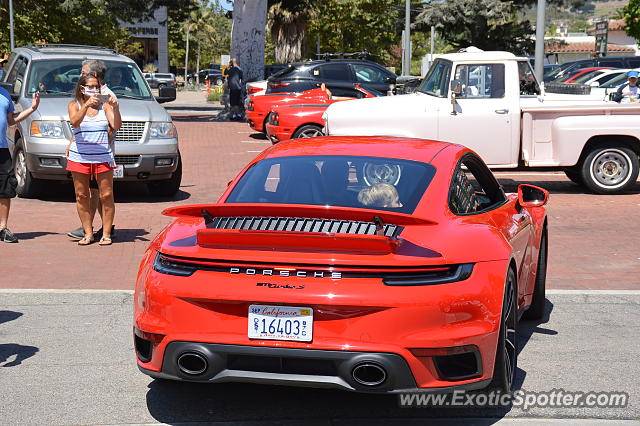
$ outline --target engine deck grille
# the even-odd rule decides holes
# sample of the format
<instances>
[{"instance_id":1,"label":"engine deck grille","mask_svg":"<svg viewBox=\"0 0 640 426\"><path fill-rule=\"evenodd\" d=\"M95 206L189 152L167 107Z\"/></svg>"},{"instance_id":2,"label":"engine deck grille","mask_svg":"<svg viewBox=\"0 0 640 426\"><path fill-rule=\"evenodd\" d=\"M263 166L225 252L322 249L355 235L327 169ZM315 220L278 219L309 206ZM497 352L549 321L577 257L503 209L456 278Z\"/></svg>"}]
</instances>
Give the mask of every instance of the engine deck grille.
<instances>
[{"instance_id":1,"label":"engine deck grille","mask_svg":"<svg viewBox=\"0 0 640 426\"><path fill-rule=\"evenodd\" d=\"M232 229L255 230L283 231L306 232L323 232L352 234L375 235L376 229L375 223L369 222L346 220L287 217L217 217L209 227L213 229ZM395 237L402 231L403 227L387 223L384 227L384 235L388 237Z\"/></svg>"}]
</instances>

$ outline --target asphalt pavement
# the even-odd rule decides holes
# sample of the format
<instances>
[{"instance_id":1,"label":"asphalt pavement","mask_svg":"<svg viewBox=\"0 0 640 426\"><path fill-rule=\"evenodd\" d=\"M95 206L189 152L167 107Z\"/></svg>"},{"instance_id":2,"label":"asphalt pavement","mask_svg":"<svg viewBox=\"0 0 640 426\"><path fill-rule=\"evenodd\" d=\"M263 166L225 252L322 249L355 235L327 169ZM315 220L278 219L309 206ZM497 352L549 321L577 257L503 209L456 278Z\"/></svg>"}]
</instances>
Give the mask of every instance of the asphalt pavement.
<instances>
[{"instance_id":1,"label":"asphalt pavement","mask_svg":"<svg viewBox=\"0 0 640 426\"><path fill-rule=\"evenodd\" d=\"M637 358L639 351L640 291L589 291L555 290L547 298L548 319L540 323L522 322L518 330L521 349L516 384L522 390L537 392L559 389L582 392L621 391L629 394L627 408L536 407L525 410L520 406L494 408L460 407L400 408L398 396L356 394L342 391L245 384L195 384L152 380L138 371L135 364L132 340L132 295L130 291L68 290L0 290L0 425L207 423L222 425L390 425L445 424L446 419L455 417L454 423L481 424L601 424L607 419L627 420L622 425L640 420L640 364Z\"/></svg>"}]
</instances>

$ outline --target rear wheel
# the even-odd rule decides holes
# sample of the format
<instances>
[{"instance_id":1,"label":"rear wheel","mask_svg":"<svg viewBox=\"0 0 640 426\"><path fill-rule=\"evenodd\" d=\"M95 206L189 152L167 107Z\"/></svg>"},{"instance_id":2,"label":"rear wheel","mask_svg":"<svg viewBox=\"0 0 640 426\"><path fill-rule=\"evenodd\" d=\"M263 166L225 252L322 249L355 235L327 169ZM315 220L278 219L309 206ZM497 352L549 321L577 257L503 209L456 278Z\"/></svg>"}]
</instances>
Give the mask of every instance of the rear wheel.
<instances>
[{"instance_id":1,"label":"rear wheel","mask_svg":"<svg viewBox=\"0 0 640 426\"><path fill-rule=\"evenodd\" d=\"M545 225L541 238L538 262L536 273L536 277L532 302L528 310L523 315L523 319L534 320L539 320L543 318L545 310L546 296L546 281L547 259L548 248L547 229Z\"/></svg>"},{"instance_id":2,"label":"rear wheel","mask_svg":"<svg viewBox=\"0 0 640 426\"><path fill-rule=\"evenodd\" d=\"M613 144L605 144L593 148L587 155L581 165L581 175L585 186L595 193L604 194L614 194L623 192L631 188L637 180L640 167L640 164L637 153L627 147Z\"/></svg>"},{"instance_id":3,"label":"rear wheel","mask_svg":"<svg viewBox=\"0 0 640 426\"><path fill-rule=\"evenodd\" d=\"M178 162L176 170L173 173L170 179L166 180L149 182L147 185L149 190L151 194L155 196L168 197L174 196L178 191L180 187L182 175L182 166L181 157L182 156L178 155Z\"/></svg>"},{"instance_id":4,"label":"rear wheel","mask_svg":"<svg viewBox=\"0 0 640 426\"><path fill-rule=\"evenodd\" d=\"M516 288L517 282L514 270L510 268L506 279L500 328L495 360L493 381L490 386L506 393L512 391L517 363L517 337L516 333L517 319L517 292Z\"/></svg>"},{"instance_id":5,"label":"rear wheel","mask_svg":"<svg viewBox=\"0 0 640 426\"><path fill-rule=\"evenodd\" d=\"M16 192L19 197L24 198L32 198L37 197L40 191L42 182L40 180L33 178L27 166L26 155L21 139L16 139L16 147L14 151L14 169L17 182Z\"/></svg>"},{"instance_id":6,"label":"rear wheel","mask_svg":"<svg viewBox=\"0 0 640 426\"><path fill-rule=\"evenodd\" d=\"M321 126L314 124L308 124L303 126L302 126L293 134L292 139L301 138L307 138L314 137L323 136L322 130Z\"/></svg>"}]
</instances>

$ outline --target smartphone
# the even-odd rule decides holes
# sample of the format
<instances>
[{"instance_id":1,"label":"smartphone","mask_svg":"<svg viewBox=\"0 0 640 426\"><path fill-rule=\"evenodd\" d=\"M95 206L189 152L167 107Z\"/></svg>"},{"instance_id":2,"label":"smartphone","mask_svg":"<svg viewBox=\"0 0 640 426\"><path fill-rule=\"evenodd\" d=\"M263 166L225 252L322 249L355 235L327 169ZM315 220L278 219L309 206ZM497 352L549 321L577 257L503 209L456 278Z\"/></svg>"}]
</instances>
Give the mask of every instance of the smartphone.
<instances>
[{"instance_id":1,"label":"smartphone","mask_svg":"<svg viewBox=\"0 0 640 426\"><path fill-rule=\"evenodd\" d=\"M101 103L105 103L109 101L110 97L109 95L105 94L98 94L97 96Z\"/></svg>"}]
</instances>

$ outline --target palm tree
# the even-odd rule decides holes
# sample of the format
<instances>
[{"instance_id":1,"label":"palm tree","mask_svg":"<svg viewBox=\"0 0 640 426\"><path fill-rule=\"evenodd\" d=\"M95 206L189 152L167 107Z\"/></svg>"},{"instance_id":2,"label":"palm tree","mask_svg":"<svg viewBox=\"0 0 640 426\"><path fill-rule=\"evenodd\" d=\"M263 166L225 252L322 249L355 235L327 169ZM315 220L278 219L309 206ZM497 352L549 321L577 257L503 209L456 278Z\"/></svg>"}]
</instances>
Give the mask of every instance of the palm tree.
<instances>
[{"instance_id":1,"label":"palm tree","mask_svg":"<svg viewBox=\"0 0 640 426\"><path fill-rule=\"evenodd\" d=\"M268 14L268 22L272 39L275 44L275 59L277 63L288 63L298 61L302 58L303 41L309 21L317 16L316 0L274 0L270 2Z\"/></svg>"}]
</instances>

